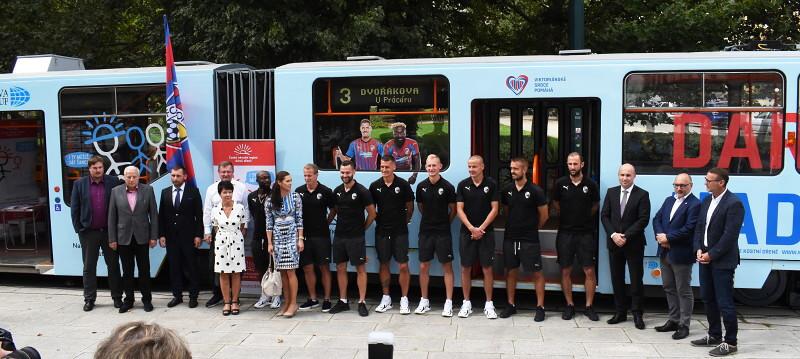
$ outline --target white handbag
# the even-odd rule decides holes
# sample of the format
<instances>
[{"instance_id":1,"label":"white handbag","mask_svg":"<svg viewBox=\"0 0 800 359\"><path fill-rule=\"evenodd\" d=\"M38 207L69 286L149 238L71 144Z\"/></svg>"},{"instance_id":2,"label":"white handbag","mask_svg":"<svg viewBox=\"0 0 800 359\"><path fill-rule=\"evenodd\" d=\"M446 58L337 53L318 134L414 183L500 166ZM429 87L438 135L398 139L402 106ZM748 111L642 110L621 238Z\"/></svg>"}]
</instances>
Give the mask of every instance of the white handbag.
<instances>
[{"instance_id":1,"label":"white handbag","mask_svg":"<svg viewBox=\"0 0 800 359\"><path fill-rule=\"evenodd\" d=\"M263 294L270 297L282 295L282 285L281 276L277 269L275 269L275 261L274 256L270 255L270 264L261 281L261 286Z\"/></svg>"}]
</instances>

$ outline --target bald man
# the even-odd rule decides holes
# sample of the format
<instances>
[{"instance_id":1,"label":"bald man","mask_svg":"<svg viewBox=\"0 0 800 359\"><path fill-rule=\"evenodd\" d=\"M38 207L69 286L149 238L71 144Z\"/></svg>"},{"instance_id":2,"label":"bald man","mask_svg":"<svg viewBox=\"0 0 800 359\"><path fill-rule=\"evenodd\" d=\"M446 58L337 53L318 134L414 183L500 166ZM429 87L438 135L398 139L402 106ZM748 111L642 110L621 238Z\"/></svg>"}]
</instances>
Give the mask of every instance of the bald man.
<instances>
[{"instance_id":1,"label":"bald man","mask_svg":"<svg viewBox=\"0 0 800 359\"><path fill-rule=\"evenodd\" d=\"M645 328L642 313L643 285L643 261L645 241L644 231L649 221L650 215L650 204L648 192L634 184L636 174L634 166L626 163L619 167L618 176L620 186L613 187L608 189L601 212L601 220L605 229L610 260L610 267L616 314L606 323L616 324L627 320L627 312L629 307L633 313L633 319L636 328L641 330ZM627 263L630 279L630 298L626 294L625 269Z\"/></svg>"},{"instance_id":2,"label":"bald man","mask_svg":"<svg viewBox=\"0 0 800 359\"><path fill-rule=\"evenodd\" d=\"M668 321L663 325L654 328L659 332L674 332L672 338L676 340L686 338L689 334L689 328L694 299L691 284L692 268L696 258L693 249L693 237L700 210L700 200L692 194L692 178L686 173L680 173L674 179L672 185L674 194L667 197L660 209L653 218L653 228L658 247L658 254L660 258L663 286L668 305Z\"/></svg>"}]
</instances>

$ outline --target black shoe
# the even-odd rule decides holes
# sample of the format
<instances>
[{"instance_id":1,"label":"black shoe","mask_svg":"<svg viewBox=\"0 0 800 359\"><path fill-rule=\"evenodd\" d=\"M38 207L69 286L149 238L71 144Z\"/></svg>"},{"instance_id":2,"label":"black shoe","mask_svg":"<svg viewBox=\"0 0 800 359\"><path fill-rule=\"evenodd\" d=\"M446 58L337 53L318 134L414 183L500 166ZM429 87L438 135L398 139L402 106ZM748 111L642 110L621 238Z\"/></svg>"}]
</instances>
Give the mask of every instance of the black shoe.
<instances>
[{"instance_id":1,"label":"black shoe","mask_svg":"<svg viewBox=\"0 0 800 359\"><path fill-rule=\"evenodd\" d=\"M722 339L714 337L707 335L702 338L694 340L690 342L692 346L701 347L713 347L718 345L722 343Z\"/></svg>"},{"instance_id":2,"label":"black shoe","mask_svg":"<svg viewBox=\"0 0 800 359\"><path fill-rule=\"evenodd\" d=\"M594 310L592 306L588 306L587 308L586 306L584 313L586 317L592 321L599 321L599 317L597 313Z\"/></svg>"},{"instance_id":3,"label":"black shoe","mask_svg":"<svg viewBox=\"0 0 800 359\"><path fill-rule=\"evenodd\" d=\"M168 308L172 308L184 302L183 301L182 298L178 297L174 297L167 305Z\"/></svg>"},{"instance_id":4,"label":"black shoe","mask_svg":"<svg viewBox=\"0 0 800 359\"><path fill-rule=\"evenodd\" d=\"M132 309L133 305L133 303L127 303L123 302L123 303L119 309L119 313L125 313L131 309Z\"/></svg>"},{"instance_id":5,"label":"black shoe","mask_svg":"<svg viewBox=\"0 0 800 359\"><path fill-rule=\"evenodd\" d=\"M196 308L198 305L198 299L196 298L190 298L188 304L189 308Z\"/></svg>"},{"instance_id":6,"label":"black shoe","mask_svg":"<svg viewBox=\"0 0 800 359\"><path fill-rule=\"evenodd\" d=\"M654 329L658 332L670 332L678 330L679 326L678 323L671 321L668 320L665 324L660 326L656 326Z\"/></svg>"},{"instance_id":7,"label":"black shoe","mask_svg":"<svg viewBox=\"0 0 800 359\"><path fill-rule=\"evenodd\" d=\"M304 311L310 310L312 309L320 306L320 304L318 300L313 300L309 298L306 302L299 306L299 310Z\"/></svg>"},{"instance_id":8,"label":"black shoe","mask_svg":"<svg viewBox=\"0 0 800 359\"><path fill-rule=\"evenodd\" d=\"M608 325L609 324L615 324L627 321L627 313L616 313L613 317L607 320Z\"/></svg>"},{"instance_id":9,"label":"black shoe","mask_svg":"<svg viewBox=\"0 0 800 359\"><path fill-rule=\"evenodd\" d=\"M689 336L689 328L686 326L681 326L678 326L678 328L672 336L672 339L676 340L680 340L685 338Z\"/></svg>"},{"instance_id":10,"label":"black shoe","mask_svg":"<svg viewBox=\"0 0 800 359\"><path fill-rule=\"evenodd\" d=\"M154 308L151 302L143 302L144 311L146 312L150 312L154 310Z\"/></svg>"},{"instance_id":11,"label":"black shoe","mask_svg":"<svg viewBox=\"0 0 800 359\"><path fill-rule=\"evenodd\" d=\"M345 311L349 311L350 309L349 303L344 302L340 300L329 310L329 314L334 314L339 313Z\"/></svg>"},{"instance_id":12,"label":"black shoe","mask_svg":"<svg viewBox=\"0 0 800 359\"><path fill-rule=\"evenodd\" d=\"M324 300L322 304L322 312L329 313L332 307L330 300Z\"/></svg>"},{"instance_id":13,"label":"black shoe","mask_svg":"<svg viewBox=\"0 0 800 359\"><path fill-rule=\"evenodd\" d=\"M114 298L113 300L114 304L114 308L116 308L118 309L122 307L123 302L121 298Z\"/></svg>"},{"instance_id":14,"label":"black shoe","mask_svg":"<svg viewBox=\"0 0 800 359\"><path fill-rule=\"evenodd\" d=\"M726 356L734 353L738 350L736 345L731 345L727 343L723 342L709 352L709 355L716 357Z\"/></svg>"},{"instance_id":15,"label":"black shoe","mask_svg":"<svg viewBox=\"0 0 800 359\"><path fill-rule=\"evenodd\" d=\"M360 302L358 305L358 313L361 317L365 317L369 315L368 309L367 308L365 302Z\"/></svg>"},{"instance_id":16,"label":"black shoe","mask_svg":"<svg viewBox=\"0 0 800 359\"><path fill-rule=\"evenodd\" d=\"M567 305L564 310L562 314L562 319L565 320L571 320L574 316L575 312L575 308L574 305Z\"/></svg>"},{"instance_id":17,"label":"black shoe","mask_svg":"<svg viewBox=\"0 0 800 359\"><path fill-rule=\"evenodd\" d=\"M640 312L633 312L633 321L637 329L641 330L645 329L645 325L643 319L643 314Z\"/></svg>"},{"instance_id":18,"label":"black shoe","mask_svg":"<svg viewBox=\"0 0 800 359\"><path fill-rule=\"evenodd\" d=\"M536 307L535 311L534 320L536 322L541 322L545 320L545 311L543 307L539 306L540 307Z\"/></svg>"},{"instance_id":19,"label":"black shoe","mask_svg":"<svg viewBox=\"0 0 800 359\"><path fill-rule=\"evenodd\" d=\"M508 304L499 315L500 318L508 318L517 313L516 307L512 304Z\"/></svg>"},{"instance_id":20,"label":"black shoe","mask_svg":"<svg viewBox=\"0 0 800 359\"><path fill-rule=\"evenodd\" d=\"M221 295L214 293L210 299L206 302L205 307L209 308L213 307L221 303L223 299Z\"/></svg>"},{"instance_id":21,"label":"black shoe","mask_svg":"<svg viewBox=\"0 0 800 359\"><path fill-rule=\"evenodd\" d=\"M88 312L94 309L95 305L95 302L93 301L85 301L85 303L83 307L83 311Z\"/></svg>"}]
</instances>

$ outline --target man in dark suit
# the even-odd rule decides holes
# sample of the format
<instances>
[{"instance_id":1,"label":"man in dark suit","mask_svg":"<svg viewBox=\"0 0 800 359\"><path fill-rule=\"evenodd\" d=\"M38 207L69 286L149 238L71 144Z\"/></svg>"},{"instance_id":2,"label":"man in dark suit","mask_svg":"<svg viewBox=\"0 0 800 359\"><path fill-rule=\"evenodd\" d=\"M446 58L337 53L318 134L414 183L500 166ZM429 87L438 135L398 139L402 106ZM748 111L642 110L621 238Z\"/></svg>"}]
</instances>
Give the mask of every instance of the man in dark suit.
<instances>
[{"instance_id":1,"label":"man in dark suit","mask_svg":"<svg viewBox=\"0 0 800 359\"><path fill-rule=\"evenodd\" d=\"M202 200L196 187L185 186L186 177L185 168L177 164L171 170L171 180L173 185L162 190L159 207L158 226L161 246L166 248L170 269L170 280L173 298L166 306L173 307L182 303L183 279L184 273L188 280L189 298L189 308L195 308L198 304L198 275L195 264L196 260L196 250L201 244L203 233L203 225Z\"/></svg>"},{"instance_id":2,"label":"man in dark suit","mask_svg":"<svg viewBox=\"0 0 800 359\"><path fill-rule=\"evenodd\" d=\"M93 156L88 160L89 176L77 180L73 185L70 205L72 222L75 231L78 235L81 246L83 262L84 311L91 311L95 305L97 286L96 272L100 249L102 248L104 260L108 269L108 280L112 298L117 309L122 306L122 296L121 281L118 256L116 252L110 249L107 235L108 227L108 205L111 192L113 188L121 183L117 177L105 175L105 165L101 156Z\"/></svg>"},{"instance_id":3,"label":"man in dark suit","mask_svg":"<svg viewBox=\"0 0 800 359\"><path fill-rule=\"evenodd\" d=\"M689 328L694 301L691 283L692 268L696 259L693 250L693 238L701 203L692 193L692 179L687 173L679 173L673 181L674 195L667 197L653 219L653 228L658 245L664 291L667 298L669 319L664 325L654 328L659 332L667 332L674 331L672 338L677 340L686 338L689 334Z\"/></svg>"},{"instance_id":4,"label":"man in dark suit","mask_svg":"<svg viewBox=\"0 0 800 359\"><path fill-rule=\"evenodd\" d=\"M702 202L694 237L694 250L700 266L699 270L701 294L704 300L709 327L707 335L690 343L695 346L716 347L708 353L712 356L725 356L737 352L737 318L733 299L734 273L739 263L738 239L744 218L744 206L735 194L727 190L729 176L726 170L714 167L706 173L705 184L711 195L705 198ZM725 327L725 334L723 342L720 315Z\"/></svg>"},{"instance_id":5,"label":"man in dark suit","mask_svg":"<svg viewBox=\"0 0 800 359\"><path fill-rule=\"evenodd\" d=\"M124 171L125 185L116 187L112 190L108 212L109 244L110 248L118 251L122 263L125 298L119 312L124 313L133 308L134 298L134 264L139 268L139 286L145 311L149 312L153 310L150 286L150 272L149 249L155 246L158 235L158 219L155 195L151 186L139 182L140 175L138 167L132 166L127 166Z\"/></svg>"},{"instance_id":6,"label":"man in dark suit","mask_svg":"<svg viewBox=\"0 0 800 359\"><path fill-rule=\"evenodd\" d=\"M601 214L601 219L607 235L607 246L609 250L611 275L616 313L607 323L614 324L626 321L628 308L632 310L635 327L640 330L645 328L642 316L643 282L643 261L645 241L644 230L649 222L650 210L649 192L633 184L636 176L634 167L629 164L624 164L619 168L618 175L620 186L609 188L606 194ZM626 262L628 267L631 282L630 286L631 298L626 296L625 270Z\"/></svg>"}]
</instances>

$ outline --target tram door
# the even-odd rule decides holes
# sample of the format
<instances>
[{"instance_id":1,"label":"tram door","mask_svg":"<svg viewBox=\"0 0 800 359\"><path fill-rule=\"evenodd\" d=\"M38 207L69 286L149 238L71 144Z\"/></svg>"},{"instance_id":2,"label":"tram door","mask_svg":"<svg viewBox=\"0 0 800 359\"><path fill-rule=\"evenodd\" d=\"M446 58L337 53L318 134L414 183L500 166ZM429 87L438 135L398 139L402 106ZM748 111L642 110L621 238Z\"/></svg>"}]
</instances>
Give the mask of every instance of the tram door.
<instances>
[{"instance_id":1,"label":"tram door","mask_svg":"<svg viewBox=\"0 0 800 359\"><path fill-rule=\"evenodd\" d=\"M510 162L513 157L524 157L529 163L527 178L540 186L550 200L554 180L567 174L566 158L569 153L576 152L583 154L586 164L584 173L597 181L598 177L599 140L597 136L599 129L599 99L550 99L542 100L494 99L473 101L472 107L473 135L472 153L483 155L485 162L485 175L495 179L501 189L513 182L510 172ZM550 218L540 233L546 272L551 268L554 281L558 271L555 261L555 230L558 225L559 217L550 205ZM497 243L500 250L507 216L501 207L501 211L494 223L497 230ZM494 270L502 274L502 264ZM549 265L547 258L551 258L553 263Z\"/></svg>"}]
</instances>

